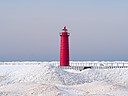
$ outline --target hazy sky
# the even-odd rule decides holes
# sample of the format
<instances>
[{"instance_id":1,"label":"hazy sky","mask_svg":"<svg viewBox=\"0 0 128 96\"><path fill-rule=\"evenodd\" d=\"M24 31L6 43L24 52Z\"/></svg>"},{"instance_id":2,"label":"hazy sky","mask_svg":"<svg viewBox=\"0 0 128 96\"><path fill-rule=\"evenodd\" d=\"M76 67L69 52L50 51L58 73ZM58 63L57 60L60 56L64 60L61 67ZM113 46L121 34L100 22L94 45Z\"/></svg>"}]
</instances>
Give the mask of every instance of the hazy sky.
<instances>
[{"instance_id":1,"label":"hazy sky","mask_svg":"<svg viewBox=\"0 0 128 96\"><path fill-rule=\"evenodd\" d=\"M0 61L48 61L59 60L59 48L60 38L59 34L64 26L67 26L70 33L70 59L73 60L128 60L128 0L0 0Z\"/></svg>"}]
</instances>

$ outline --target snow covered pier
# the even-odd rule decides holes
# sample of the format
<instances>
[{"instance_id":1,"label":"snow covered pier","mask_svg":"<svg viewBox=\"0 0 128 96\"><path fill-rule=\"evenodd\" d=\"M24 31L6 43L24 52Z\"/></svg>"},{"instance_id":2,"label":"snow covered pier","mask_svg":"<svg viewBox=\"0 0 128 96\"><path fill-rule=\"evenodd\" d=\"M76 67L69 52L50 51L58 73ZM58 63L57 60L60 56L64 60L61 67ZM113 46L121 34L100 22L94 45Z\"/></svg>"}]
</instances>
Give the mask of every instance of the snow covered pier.
<instances>
[{"instance_id":1,"label":"snow covered pier","mask_svg":"<svg viewBox=\"0 0 128 96\"><path fill-rule=\"evenodd\" d=\"M36 65L51 64L53 66L63 69L67 69L80 70L84 70L89 68L94 69L106 69L121 68L128 68L128 61L70 61L70 66L60 66L60 62L58 61L44 62L38 62L34 61L36 62L32 62L26 61L28 62L0 62L0 65Z\"/></svg>"},{"instance_id":2,"label":"snow covered pier","mask_svg":"<svg viewBox=\"0 0 128 96\"><path fill-rule=\"evenodd\" d=\"M106 69L121 68L128 68L128 61L70 61L70 66L59 66L59 62L55 61L54 62L50 62L51 65L52 63L52 65L62 69L68 69L81 70L79 71L84 70L89 68L94 69Z\"/></svg>"},{"instance_id":3,"label":"snow covered pier","mask_svg":"<svg viewBox=\"0 0 128 96\"><path fill-rule=\"evenodd\" d=\"M128 68L128 66L57 66L58 68L65 69L70 69L77 70L81 71L87 69L108 69L121 68Z\"/></svg>"}]
</instances>

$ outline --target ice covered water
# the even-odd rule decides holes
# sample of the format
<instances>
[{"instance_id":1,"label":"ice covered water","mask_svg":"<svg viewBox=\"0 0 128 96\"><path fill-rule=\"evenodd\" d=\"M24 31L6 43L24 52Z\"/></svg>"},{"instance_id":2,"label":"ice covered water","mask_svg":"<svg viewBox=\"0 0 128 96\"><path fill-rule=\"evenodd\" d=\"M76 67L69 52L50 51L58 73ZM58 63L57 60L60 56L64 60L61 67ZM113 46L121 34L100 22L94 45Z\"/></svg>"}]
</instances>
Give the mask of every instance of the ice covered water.
<instances>
[{"instance_id":1,"label":"ice covered water","mask_svg":"<svg viewBox=\"0 0 128 96\"><path fill-rule=\"evenodd\" d=\"M27 96L89 96L127 96L128 92L128 70L127 68L117 69L87 69L83 71L78 71L78 72L71 70L66 70L66 71L55 67L47 63L47 64L30 64L25 65L25 64L4 65L0 64L0 96L14 96L18 95Z\"/></svg>"}]
</instances>

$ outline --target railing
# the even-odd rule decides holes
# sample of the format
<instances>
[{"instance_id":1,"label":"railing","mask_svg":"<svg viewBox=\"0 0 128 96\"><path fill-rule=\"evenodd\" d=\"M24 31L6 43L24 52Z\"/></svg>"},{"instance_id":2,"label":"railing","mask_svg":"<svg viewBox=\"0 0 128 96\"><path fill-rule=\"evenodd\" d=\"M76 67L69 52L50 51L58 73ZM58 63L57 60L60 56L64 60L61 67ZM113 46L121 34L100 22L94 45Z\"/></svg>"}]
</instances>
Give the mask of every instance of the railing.
<instances>
[{"instance_id":1,"label":"railing","mask_svg":"<svg viewBox=\"0 0 128 96\"><path fill-rule=\"evenodd\" d=\"M60 66L60 62L58 61L44 62L35 62L37 61L33 62L28 62L30 61L26 62L0 62L0 65L36 65L47 64L51 64L53 66L63 69L68 69L81 70L79 71L84 70L89 68L92 69L106 69L121 68L128 68L128 61L110 61L112 62L108 61L70 61L70 66Z\"/></svg>"},{"instance_id":2,"label":"railing","mask_svg":"<svg viewBox=\"0 0 128 96\"><path fill-rule=\"evenodd\" d=\"M70 61L70 66L59 66L59 62L50 62L51 65L52 63L52 65L62 69L69 69L80 70L84 70L89 68L92 69L106 69L121 68L128 68L128 61L110 61L112 62L108 61L81 61L83 62L77 61Z\"/></svg>"},{"instance_id":3,"label":"railing","mask_svg":"<svg viewBox=\"0 0 128 96\"><path fill-rule=\"evenodd\" d=\"M108 61L70 61L70 66L91 66L95 67L93 66L98 67L102 67L105 66L103 67L108 66L128 66L128 61L110 61L112 62ZM59 66L60 63L57 61L51 61L53 62L48 62L54 66Z\"/></svg>"}]
</instances>

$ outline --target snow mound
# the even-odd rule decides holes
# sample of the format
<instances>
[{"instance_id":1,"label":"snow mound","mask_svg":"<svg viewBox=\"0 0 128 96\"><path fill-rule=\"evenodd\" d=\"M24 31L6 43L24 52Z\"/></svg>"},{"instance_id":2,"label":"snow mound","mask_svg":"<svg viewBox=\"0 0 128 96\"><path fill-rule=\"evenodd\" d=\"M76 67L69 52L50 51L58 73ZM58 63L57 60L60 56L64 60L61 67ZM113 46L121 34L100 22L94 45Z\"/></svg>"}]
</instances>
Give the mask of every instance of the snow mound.
<instances>
[{"instance_id":1,"label":"snow mound","mask_svg":"<svg viewBox=\"0 0 128 96\"><path fill-rule=\"evenodd\" d=\"M86 83L97 81L105 81L106 82L115 84L120 85L126 87L128 87L128 69L126 68L122 68L124 69L118 68L120 69L92 69L84 70L82 73L82 74L84 77Z\"/></svg>"},{"instance_id":2,"label":"snow mound","mask_svg":"<svg viewBox=\"0 0 128 96\"><path fill-rule=\"evenodd\" d=\"M1 74L0 77L0 82L1 86L3 84L10 84L22 82L41 83L44 84L56 84L69 85L80 84L84 83L84 79L82 79L81 75L78 74L80 73L74 73L68 72L58 68L54 67L49 64L44 64L42 65L10 65L12 69L8 70L10 68L6 68L6 71ZM0 73L2 73L1 71Z\"/></svg>"},{"instance_id":3,"label":"snow mound","mask_svg":"<svg viewBox=\"0 0 128 96\"><path fill-rule=\"evenodd\" d=\"M115 84L123 86L128 87L128 70L127 68L121 69L87 69L81 72L78 72L70 70L65 71L61 69L55 67L49 64L44 64L40 65L11 65L5 66L7 65L0 66L0 85L10 84L22 82L38 83L47 84L53 84L70 85L75 85L79 84L90 83L96 81L104 81L106 82Z\"/></svg>"},{"instance_id":4,"label":"snow mound","mask_svg":"<svg viewBox=\"0 0 128 96\"><path fill-rule=\"evenodd\" d=\"M124 87L118 85L112 84L106 83L108 82L100 81L97 81L93 82L85 84L79 85L71 86L71 88L74 88L81 91L86 92L84 93L89 94L86 96L128 96L125 94L128 94L128 89Z\"/></svg>"},{"instance_id":5,"label":"snow mound","mask_svg":"<svg viewBox=\"0 0 128 96\"><path fill-rule=\"evenodd\" d=\"M17 83L13 84L8 84L10 85L0 87L0 96L36 96L38 93L38 96L51 96L51 94L54 96L58 96L60 93L61 95L61 93L56 86L50 85L46 84L48 85L44 84L40 84L26 83ZM18 86L20 87L17 87Z\"/></svg>"}]
</instances>

